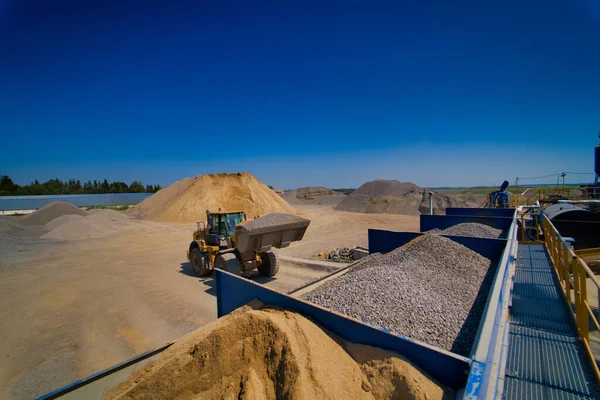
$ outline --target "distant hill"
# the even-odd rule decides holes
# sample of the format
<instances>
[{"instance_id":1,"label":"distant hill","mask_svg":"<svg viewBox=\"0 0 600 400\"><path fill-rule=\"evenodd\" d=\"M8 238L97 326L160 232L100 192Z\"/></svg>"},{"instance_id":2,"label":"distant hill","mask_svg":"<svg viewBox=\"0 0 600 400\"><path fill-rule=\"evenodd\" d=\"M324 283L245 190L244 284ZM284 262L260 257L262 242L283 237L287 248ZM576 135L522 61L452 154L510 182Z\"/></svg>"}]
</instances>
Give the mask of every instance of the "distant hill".
<instances>
[{"instance_id":1,"label":"distant hill","mask_svg":"<svg viewBox=\"0 0 600 400\"><path fill-rule=\"evenodd\" d=\"M416 215L429 212L429 190L422 188L411 182L401 182L397 180L375 180L364 184L345 198L336 206L336 210L352 212L384 214L395 214ZM464 207L475 206L475 204L453 195L434 191L433 200L433 214L444 214L447 207Z\"/></svg>"}]
</instances>

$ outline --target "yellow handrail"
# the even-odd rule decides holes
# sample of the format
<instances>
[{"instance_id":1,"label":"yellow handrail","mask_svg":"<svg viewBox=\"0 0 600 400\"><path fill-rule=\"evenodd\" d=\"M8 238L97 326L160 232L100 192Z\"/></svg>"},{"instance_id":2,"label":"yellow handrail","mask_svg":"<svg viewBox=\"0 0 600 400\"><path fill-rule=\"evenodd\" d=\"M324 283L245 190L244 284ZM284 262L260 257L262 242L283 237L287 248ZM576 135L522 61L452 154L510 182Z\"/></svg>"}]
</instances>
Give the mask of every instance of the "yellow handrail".
<instances>
[{"instance_id":1,"label":"yellow handrail","mask_svg":"<svg viewBox=\"0 0 600 400\"><path fill-rule=\"evenodd\" d=\"M589 335L589 320L591 319L597 329L600 330L600 324L592 311L587 298L587 283L588 279L600 290L600 281L591 270L585 261L574 252L545 214L542 213L542 228L544 236L544 240L562 289L569 304L573 304L572 297L574 301L575 310L570 309L576 322L578 334L582 341L593 366L596 378L600 383L600 371L596 362L590 346Z\"/></svg>"},{"instance_id":2,"label":"yellow handrail","mask_svg":"<svg viewBox=\"0 0 600 400\"><path fill-rule=\"evenodd\" d=\"M532 190L532 192L528 197L520 194L514 194L510 200L514 208L520 205L528 205L533 204L536 200L542 203L549 202L553 202L559 199L568 200L588 200L593 199L593 193L587 188L575 189L571 187L562 187L559 186L555 187L545 187Z\"/></svg>"}]
</instances>

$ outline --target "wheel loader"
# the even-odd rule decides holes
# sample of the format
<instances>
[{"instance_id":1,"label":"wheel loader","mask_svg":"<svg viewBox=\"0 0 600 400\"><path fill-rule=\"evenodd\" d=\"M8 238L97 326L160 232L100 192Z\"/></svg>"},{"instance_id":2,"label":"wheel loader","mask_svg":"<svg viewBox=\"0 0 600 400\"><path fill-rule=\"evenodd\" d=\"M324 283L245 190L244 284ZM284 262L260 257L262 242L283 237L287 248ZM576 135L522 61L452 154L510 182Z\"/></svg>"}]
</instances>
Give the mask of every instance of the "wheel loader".
<instances>
[{"instance_id":1,"label":"wheel loader","mask_svg":"<svg viewBox=\"0 0 600 400\"><path fill-rule=\"evenodd\" d=\"M261 276L270 277L276 275L279 269L276 254L270 249L287 247L292 242L302 239L310 221L299 217L289 215L285 223L271 224L252 229L246 227L246 215L243 211L222 212L220 208L218 212L207 211L207 222L197 222L197 229L193 234L193 240L189 246L187 256L196 275L203 276L210 274L215 267L239 275L257 268Z\"/></svg>"}]
</instances>

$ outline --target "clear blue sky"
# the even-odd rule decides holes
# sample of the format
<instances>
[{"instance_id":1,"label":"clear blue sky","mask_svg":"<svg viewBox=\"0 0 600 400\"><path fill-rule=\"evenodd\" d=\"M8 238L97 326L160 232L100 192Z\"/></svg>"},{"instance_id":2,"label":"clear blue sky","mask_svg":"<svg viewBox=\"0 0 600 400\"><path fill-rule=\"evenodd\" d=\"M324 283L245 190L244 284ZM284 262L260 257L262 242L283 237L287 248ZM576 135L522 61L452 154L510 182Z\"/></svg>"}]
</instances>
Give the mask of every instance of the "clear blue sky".
<instances>
[{"instance_id":1,"label":"clear blue sky","mask_svg":"<svg viewBox=\"0 0 600 400\"><path fill-rule=\"evenodd\" d=\"M502 180L567 171L593 172L593 149L600 124L600 4L597 0L495 1L269 1L54 1L0 0L0 170L22 185L37 178L134 180L165 185L196 173L250 171L266 183L285 188L310 185L351 188L376 178L411 180L423 186L499 184ZM574 182L594 179L590 176L567 177Z\"/></svg>"}]
</instances>

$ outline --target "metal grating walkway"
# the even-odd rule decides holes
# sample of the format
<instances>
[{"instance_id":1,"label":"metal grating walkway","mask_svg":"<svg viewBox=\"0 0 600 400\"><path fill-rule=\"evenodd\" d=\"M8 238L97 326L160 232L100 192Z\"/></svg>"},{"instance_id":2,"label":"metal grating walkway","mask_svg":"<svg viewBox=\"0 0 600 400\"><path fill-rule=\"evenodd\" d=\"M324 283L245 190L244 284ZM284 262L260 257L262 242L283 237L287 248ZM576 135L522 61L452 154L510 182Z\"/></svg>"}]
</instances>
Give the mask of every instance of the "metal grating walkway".
<instances>
[{"instance_id":1,"label":"metal grating walkway","mask_svg":"<svg viewBox=\"0 0 600 400\"><path fill-rule=\"evenodd\" d=\"M517 263L514 279L507 361L506 365L503 398L508 399L600 399L600 394L597 390L594 376L574 327L551 264L544 246L528 245L519 245Z\"/></svg>"}]
</instances>

